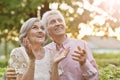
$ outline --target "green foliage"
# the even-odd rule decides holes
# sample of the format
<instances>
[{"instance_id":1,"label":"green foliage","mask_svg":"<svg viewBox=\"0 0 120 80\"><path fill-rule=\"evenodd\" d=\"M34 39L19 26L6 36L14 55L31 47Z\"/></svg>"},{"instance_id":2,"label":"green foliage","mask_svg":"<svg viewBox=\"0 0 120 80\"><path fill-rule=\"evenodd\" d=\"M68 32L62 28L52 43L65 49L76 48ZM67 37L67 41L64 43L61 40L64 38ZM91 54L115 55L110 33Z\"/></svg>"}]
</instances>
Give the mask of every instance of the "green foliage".
<instances>
[{"instance_id":1,"label":"green foliage","mask_svg":"<svg viewBox=\"0 0 120 80\"><path fill-rule=\"evenodd\" d=\"M9 0L11 1L7 0L0 0L0 23L1 21L0 28L0 41L2 41L2 39L7 40L5 41L16 40L13 38L18 37L18 34L21 26L24 21L31 17L37 17L37 7L40 6L41 6L41 17L42 15L45 11L49 10L49 4L53 2L57 2L58 4L58 8L63 14L64 15L67 26L67 32L72 34L72 37L77 38L78 34L80 33L79 30L78 26L81 22L82 23L88 24L92 19L93 21L94 16L92 17L89 15L95 15L95 17L98 13L97 12L93 12L88 9L85 9L84 6L84 0L55 0L57 1L53 0ZM65 10L60 8L60 7L62 3L64 3L69 6L70 9L71 7L72 12L71 13L69 9L68 9ZM99 27L94 25L98 30L99 31L102 26L100 24ZM83 10L83 12L82 13L78 13L78 9ZM92 1L91 0L87 0L91 2L91 6L92 5ZM108 24L108 22L104 24L104 27L107 23ZM74 20L69 20L72 18ZM112 23L114 22L112 21L111 21ZM119 21L116 22L119 23ZM118 18L120 17L115 17ZM8 30L7 32L5 31Z\"/></svg>"},{"instance_id":2,"label":"green foliage","mask_svg":"<svg viewBox=\"0 0 120 80\"><path fill-rule=\"evenodd\" d=\"M14 35L13 35L14 33L10 35L7 35L12 31L16 31L17 33L18 34L19 31L22 23L27 19L31 17L37 17L37 7L40 6L42 6L40 5L45 3L42 1L42 4L41 1L42 0L10 0L12 1L6 0L0 0L0 23L1 21L0 28L0 42L2 38L5 38L6 40L7 36L10 36L15 37L19 35ZM9 30L8 32L4 33L4 32L6 29ZM10 38L9 40L11 40Z\"/></svg>"},{"instance_id":3,"label":"green foliage","mask_svg":"<svg viewBox=\"0 0 120 80\"><path fill-rule=\"evenodd\" d=\"M98 65L102 67L109 66L107 65L112 64L116 66L120 66L120 54L116 54L110 53L109 54L105 53L103 54L95 53L93 54Z\"/></svg>"},{"instance_id":4,"label":"green foliage","mask_svg":"<svg viewBox=\"0 0 120 80\"><path fill-rule=\"evenodd\" d=\"M7 0L0 0L0 23L1 21L0 28L0 42L5 41L5 46L3 50L5 50L4 53L6 57L8 53L8 47L7 43L10 41L12 41L14 45L18 46L16 45L17 41L14 39L18 37L18 34L22 24L25 20L31 17L37 17L37 7L40 6L41 6L42 2L44 5L44 1L41 2L41 0L9 0L11 1Z\"/></svg>"},{"instance_id":5,"label":"green foliage","mask_svg":"<svg viewBox=\"0 0 120 80\"><path fill-rule=\"evenodd\" d=\"M8 59L0 59L0 68L3 68L7 66L8 65L8 61L9 57Z\"/></svg>"},{"instance_id":6,"label":"green foliage","mask_svg":"<svg viewBox=\"0 0 120 80\"><path fill-rule=\"evenodd\" d=\"M108 66L104 67L100 67L99 70L100 76L99 80L120 80L120 68L114 65L110 64Z\"/></svg>"},{"instance_id":7,"label":"green foliage","mask_svg":"<svg viewBox=\"0 0 120 80\"><path fill-rule=\"evenodd\" d=\"M105 53L103 54L96 53L92 54L94 55L96 62L98 65L100 77L99 80L120 80L120 74L119 76L120 72L120 54L115 54L111 53L107 54Z\"/></svg>"},{"instance_id":8,"label":"green foliage","mask_svg":"<svg viewBox=\"0 0 120 80\"><path fill-rule=\"evenodd\" d=\"M12 40L10 41L5 41L7 42L3 41L1 42L0 45L0 56L4 56L3 57L5 56L7 58L8 58L10 53L12 49L19 46L19 42ZM6 55L3 54L7 53L6 54Z\"/></svg>"},{"instance_id":9,"label":"green foliage","mask_svg":"<svg viewBox=\"0 0 120 80\"><path fill-rule=\"evenodd\" d=\"M8 65L8 61L9 57L8 59L0 59L0 80L3 80L3 77L6 71L7 65Z\"/></svg>"},{"instance_id":10,"label":"green foliage","mask_svg":"<svg viewBox=\"0 0 120 80\"><path fill-rule=\"evenodd\" d=\"M0 80L2 80L3 77L5 72L6 72L6 68L1 68L0 66Z\"/></svg>"}]
</instances>

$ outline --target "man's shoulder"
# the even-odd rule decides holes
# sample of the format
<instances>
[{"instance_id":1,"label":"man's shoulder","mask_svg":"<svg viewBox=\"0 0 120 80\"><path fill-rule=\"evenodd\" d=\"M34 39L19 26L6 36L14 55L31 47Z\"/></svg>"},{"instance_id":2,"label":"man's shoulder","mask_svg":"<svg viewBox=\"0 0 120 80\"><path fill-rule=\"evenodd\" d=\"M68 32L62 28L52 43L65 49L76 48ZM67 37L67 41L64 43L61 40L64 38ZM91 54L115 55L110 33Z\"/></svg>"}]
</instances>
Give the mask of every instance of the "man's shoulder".
<instances>
[{"instance_id":1,"label":"man's shoulder","mask_svg":"<svg viewBox=\"0 0 120 80\"><path fill-rule=\"evenodd\" d=\"M52 42L48 44L43 47L47 49L52 49L54 45L54 42Z\"/></svg>"},{"instance_id":2,"label":"man's shoulder","mask_svg":"<svg viewBox=\"0 0 120 80\"><path fill-rule=\"evenodd\" d=\"M70 41L74 42L85 43L86 43L86 41L81 39L70 38Z\"/></svg>"}]
</instances>

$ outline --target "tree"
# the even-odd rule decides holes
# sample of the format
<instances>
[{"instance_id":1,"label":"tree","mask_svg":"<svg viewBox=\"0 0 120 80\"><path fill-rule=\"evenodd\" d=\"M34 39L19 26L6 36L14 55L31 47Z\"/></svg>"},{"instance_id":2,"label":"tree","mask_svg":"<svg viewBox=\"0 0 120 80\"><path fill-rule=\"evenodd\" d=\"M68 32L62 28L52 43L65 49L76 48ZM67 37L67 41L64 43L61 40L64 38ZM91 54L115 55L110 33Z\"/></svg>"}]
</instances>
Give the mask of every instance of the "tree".
<instances>
[{"instance_id":1,"label":"tree","mask_svg":"<svg viewBox=\"0 0 120 80\"><path fill-rule=\"evenodd\" d=\"M6 58L8 53L7 43L10 41L14 42L12 43L15 44L15 41L17 40L15 40L18 36L19 31L22 24L25 20L31 17L37 17L37 7L42 5L43 2L44 4L44 0L10 0L12 1L6 0L0 0L0 23L1 21L0 28L0 42L4 42L5 52Z\"/></svg>"},{"instance_id":2,"label":"tree","mask_svg":"<svg viewBox=\"0 0 120 80\"><path fill-rule=\"evenodd\" d=\"M103 14L99 13L102 9L103 13L106 12L101 6L96 6L93 4L95 0L9 0L0 0L0 23L1 21L0 28L0 42L4 41L5 45L10 41L12 41L14 45L18 36L19 31L21 26L25 20L31 17L37 17L37 9L38 7L42 8L40 10L41 15L40 13L41 18L43 14L45 11L50 10L49 5L52 3L56 3L58 4L58 8L63 14L64 15L67 26L67 32L70 33L71 33L72 37L77 38L78 34L80 34L80 30L79 25L81 23L88 24L88 25L94 20L95 16L103 16L104 18ZM100 26L101 27L103 28L107 26L108 23L110 27L111 26L119 26L120 24L120 18L118 14L119 14L119 9L115 7L115 12L111 15L107 15L107 19L106 17L105 20L104 24L101 25L97 23L92 24L92 27L93 25L96 31L96 29L101 30ZM5 54L7 55L8 52L7 47L6 45L5 47ZM110 17L117 19L117 21L112 21ZM116 11L117 13L117 14L115 13ZM111 27L114 28L116 28L115 27ZM18 46L18 45L19 44L15 45ZM56 5L55 7L57 7ZM95 10L92 10L93 9Z\"/></svg>"}]
</instances>

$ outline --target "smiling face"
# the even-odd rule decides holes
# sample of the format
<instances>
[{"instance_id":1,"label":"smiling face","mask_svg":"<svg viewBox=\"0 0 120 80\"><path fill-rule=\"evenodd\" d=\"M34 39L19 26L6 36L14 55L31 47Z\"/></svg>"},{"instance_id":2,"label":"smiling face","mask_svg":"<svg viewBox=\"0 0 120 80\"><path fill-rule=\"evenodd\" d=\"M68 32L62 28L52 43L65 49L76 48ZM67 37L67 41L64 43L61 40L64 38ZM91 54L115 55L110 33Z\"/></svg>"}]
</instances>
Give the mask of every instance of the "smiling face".
<instances>
[{"instance_id":1,"label":"smiling face","mask_svg":"<svg viewBox=\"0 0 120 80\"><path fill-rule=\"evenodd\" d=\"M42 22L37 21L33 23L33 24L29 30L27 34L27 36L31 43L38 43L43 44L45 41L46 35L45 34L45 30L41 23Z\"/></svg>"},{"instance_id":2,"label":"smiling face","mask_svg":"<svg viewBox=\"0 0 120 80\"><path fill-rule=\"evenodd\" d=\"M65 35L65 27L64 23L62 19L59 15L55 14L53 15L49 15L47 18L47 27L46 27L50 36L53 37L58 37L62 35Z\"/></svg>"}]
</instances>

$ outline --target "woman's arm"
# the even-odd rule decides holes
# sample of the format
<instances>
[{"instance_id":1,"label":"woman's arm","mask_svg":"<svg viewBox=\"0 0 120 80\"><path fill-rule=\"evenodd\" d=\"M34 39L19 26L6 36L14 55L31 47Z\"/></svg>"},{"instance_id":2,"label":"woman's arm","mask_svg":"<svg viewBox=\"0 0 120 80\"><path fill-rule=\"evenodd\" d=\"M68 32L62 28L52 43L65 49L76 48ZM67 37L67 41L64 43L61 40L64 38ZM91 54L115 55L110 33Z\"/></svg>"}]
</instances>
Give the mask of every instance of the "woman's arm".
<instances>
[{"instance_id":1,"label":"woman's arm","mask_svg":"<svg viewBox=\"0 0 120 80\"><path fill-rule=\"evenodd\" d=\"M26 71L23 75L21 80L34 80L34 76L35 64L35 60L31 60Z\"/></svg>"},{"instance_id":2,"label":"woman's arm","mask_svg":"<svg viewBox=\"0 0 120 80\"><path fill-rule=\"evenodd\" d=\"M69 46L68 48L67 48L64 50L59 51L57 54L56 53L53 60L52 71L51 76L51 80L60 80L59 71L58 73L58 68L59 62L66 58L69 52L70 48Z\"/></svg>"},{"instance_id":3,"label":"woman's arm","mask_svg":"<svg viewBox=\"0 0 120 80\"><path fill-rule=\"evenodd\" d=\"M60 78L58 72L58 64L53 64L51 76L51 80L60 80Z\"/></svg>"},{"instance_id":4,"label":"woman's arm","mask_svg":"<svg viewBox=\"0 0 120 80\"><path fill-rule=\"evenodd\" d=\"M17 74L17 75L15 80L21 80L22 76L24 75L22 74Z\"/></svg>"},{"instance_id":5,"label":"woman's arm","mask_svg":"<svg viewBox=\"0 0 120 80\"><path fill-rule=\"evenodd\" d=\"M23 38L25 39L23 40L25 49L30 61L26 70L24 74L23 75L21 80L34 80L34 76L35 68L35 57L33 53L32 47L28 39L27 38Z\"/></svg>"}]
</instances>

